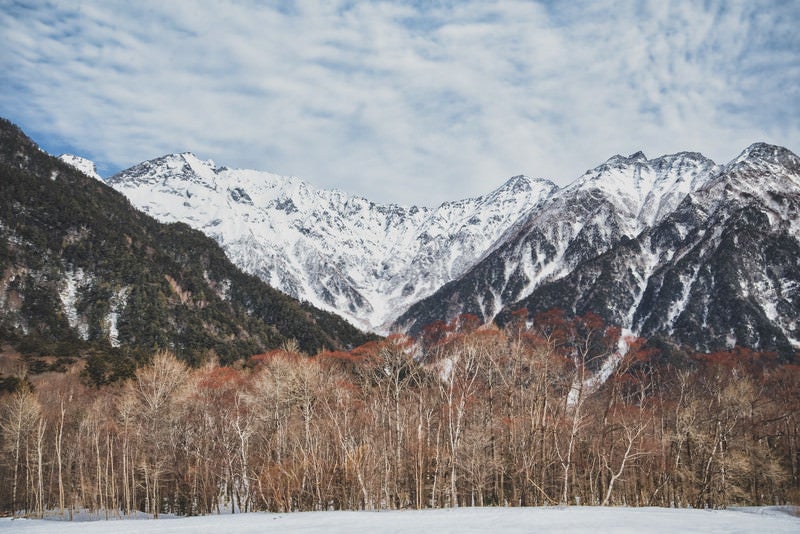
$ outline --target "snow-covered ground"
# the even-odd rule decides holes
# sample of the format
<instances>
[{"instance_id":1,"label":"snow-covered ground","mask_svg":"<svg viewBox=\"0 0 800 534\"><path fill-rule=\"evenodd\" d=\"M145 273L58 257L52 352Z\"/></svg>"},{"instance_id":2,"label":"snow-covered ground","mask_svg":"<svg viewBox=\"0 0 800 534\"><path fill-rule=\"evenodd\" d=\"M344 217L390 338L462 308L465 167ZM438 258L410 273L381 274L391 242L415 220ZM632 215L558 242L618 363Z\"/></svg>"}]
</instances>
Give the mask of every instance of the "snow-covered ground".
<instances>
[{"instance_id":1,"label":"snow-covered ground","mask_svg":"<svg viewBox=\"0 0 800 534\"><path fill-rule=\"evenodd\" d=\"M543 532L686 533L724 532L729 533L800 533L800 520L795 509L773 507L732 509L723 511L690 509L589 507L542 507L538 508L470 508L412 511L350 512L312 512L281 514L258 513L151 520L146 519L81 522L59 522L48 520L0 519L0 531L27 533L76 532L83 534L106 533L123 534L132 533L214 533L237 534L273 532L290 533L323 533L328 534L362 532L401 533L468 533L489 532L505 534Z\"/></svg>"}]
</instances>

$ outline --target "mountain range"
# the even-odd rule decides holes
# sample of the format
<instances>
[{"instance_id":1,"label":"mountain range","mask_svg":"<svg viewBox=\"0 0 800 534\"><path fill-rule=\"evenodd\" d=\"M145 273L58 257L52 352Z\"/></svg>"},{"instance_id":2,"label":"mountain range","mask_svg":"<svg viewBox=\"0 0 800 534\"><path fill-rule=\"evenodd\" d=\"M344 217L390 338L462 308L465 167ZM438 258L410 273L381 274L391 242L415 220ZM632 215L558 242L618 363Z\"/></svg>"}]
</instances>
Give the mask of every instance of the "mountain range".
<instances>
[{"instance_id":1,"label":"mountain range","mask_svg":"<svg viewBox=\"0 0 800 534\"><path fill-rule=\"evenodd\" d=\"M397 331L418 335L426 325L466 314L502 324L523 307L532 321L537 313L557 308L572 316L591 312L628 333L709 352L739 345L792 357L800 345L797 321L800 309L800 158L785 148L756 142L727 164L719 164L693 151L649 159L642 153L613 157L562 188L548 180L517 176L484 196L445 203L435 208L378 204L340 191L319 189L298 178L217 166L190 153L172 154L141 163L103 181L92 162L70 154L52 159L10 123L3 122L4 204L0 224L3 240L3 276L0 292L4 328L26 332L69 332L80 341L102 340L111 345L167 343L197 351L202 343L223 352L233 339L254 350L295 338L308 350L347 347L370 338L357 329L384 334ZM33 311L51 309L49 319L41 322ZM144 275L131 276L129 262L134 262ZM220 316L210 322L207 317L210 304ZM160 321L156 332L146 329L146 322ZM157 302L158 311L144 309L145 302Z\"/></svg>"},{"instance_id":2,"label":"mountain range","mask_svg":"<svg viewBox=\"0 0 800 534\"><path fill-rule=\"evenodd\" d=\"M718 165L696 153L685 153L648 160L640 154L612 158L554 195L543 208L526 214L522 223L467 273L407 310L397 322L413 330L443 314L470 312L504 322L515 309L526 308L530 315L556 307L570 314L596 313L606 321L646 338L662 338L701 351L721 350L739 345L791 355L800 345L797 321L800 310L800 253L798 217L800 206L800 159L785 148L754 143L727 165Z\"/></svg>"},{"instance_id":3,"label":"mountain range","mask_svg":"<svg viewBox=\"0 0 800 534\"><path fill-rule=\"evenodd\" d=\"M138 207L162 222L184 222L214 238L237 265L290 295L341 315L360 327L387 333L398 314L452 280L462 276L517 220L520 214L532 210L557 189L553 183L516 177L485 197L445 203L435 209L378 204L337 191L320 190L298 179L254 171L220 168L187 152L144 162L110 178L107 183L125 195Z\"/></svg>"},{"instance_id":4,"label":"mountain range","mask_svg":"<svg viewBox=\"0 0 800 534\"><path fill-rule=\"evenodd\" d=\"M756 142L727 164L718 164L698 153L686 152L649 159L640 152L625 157L616 155L561 189L551 181L517 176L486 196L445 203L435 208L383 205L338 191L320 190L297 178L216 166L189 153L173 154L142 163L109 178L108 183L141 209L162 222L184 222L214 238L236 265L292 296L338 314L359 327L384 334L395 330L418 334L426 324L468 313L487 321L505 322L513 310L526 307L530 315L556 307L570 314L594 313L631 334L667 339L700 350L718 350L740 345L790 354L800 346L797 321L800 308L800 247L797 217L800 199L800 161L788 149Z\"/></svg>"},{"instance_id":5,"label":"mountain range","mask_svg":"<svg viewBox=\"0 0 800 534\"><path fill-rule=\"evenodd\" d=\"M0 119L0 342L25 347L22 354L71 356L91 352L108 356L114 361L146 357L156 348L170 349L185 360L197 362L213 354L225 363L283 345L292 339L309 354L322 349L346 349L373 339L337 316L297 301L234 266L214 241L183 223L162 224L133 207L129 201L102 181L86 174L95 168L88 161L72 158L57 159L45 153L16 126Z\"/></svg>"}]
</instances>

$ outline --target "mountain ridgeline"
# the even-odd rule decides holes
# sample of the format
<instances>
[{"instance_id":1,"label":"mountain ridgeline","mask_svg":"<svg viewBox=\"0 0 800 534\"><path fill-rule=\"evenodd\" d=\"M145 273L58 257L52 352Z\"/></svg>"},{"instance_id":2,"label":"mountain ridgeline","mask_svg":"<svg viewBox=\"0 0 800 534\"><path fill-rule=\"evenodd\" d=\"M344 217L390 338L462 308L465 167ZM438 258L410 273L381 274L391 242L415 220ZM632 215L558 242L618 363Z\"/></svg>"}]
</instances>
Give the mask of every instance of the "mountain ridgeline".
<instances>
[{"instance_id":1,"label":"mountain ridgeline","mask_svg":"<svg viewBox=\"0 0 800 534\"><path fill-rule=\"evenodd\" d=\"M526 308L531 318L538 312L558 307L571 316L591 312L633 334L677 342L694 350L718 350L740 345L790 356L799 348L800 276L800 167L797 156L782 147L756 143L723 166L697 153L685 152L649 160L640 152L627 157L615 156L562 189L547 180L516 177L486 196L446 203L434 209L377 204L336 191L317 190L303 181L255 171L220 168L189 153L169 155L140 164L109 178L109 183L144 211L165 222L182 221L214 238L237 265L289 294L346 317L356 325L381 333L403 331L415 335L433 321L448 321L464 313L504 323L516 309Z\"/></svg>"},{"instance_id":2,"label":"mountain ridgeline","mask_svg":"<svg viewBox=\"0 0 800 534\"><path fill-rule=\"evenodd\" d=\"M27 353L74 355L80 351L127 356L132 360L157 348L169 349L192 363L214 354L223 362L249 356L294 339L306 351L352 347L371 338L333 314L300 303L234 266L214 241L183 223L162 224L133 207L123 194L44 152L11 122L0 120L0 332L3 340L21 345Z\"/></svg>"},{"instance_id":3,"label":"mountain ridgeline","mask_svg":"<svg viewBox=\"0 0 800 534\"><path fill-rule=\"evenodd\" d=\"M319 190L296 178L278 176L263 172L216 167L212 161L203 161L190 153L170 155L144 162L108 179L108 183L128 197L139 208L163 222L184 222L214 238L237 265L290 295L339 314L362 328L388 333L399 312L434 292L447 282L462 275L525 212L533 208L558 188L549 181L515 177L485 197L445 203L436 209L381 205L337 191Z\"/></svg>"},{"instance_id":4,"label":"mountain ridgeline","mask_svg":"<svg viewBox=\"0 0 800 534\"><path fill-rule=\"evenodd\" d=\"M800 225L800 159L784 148L755 143L728 165L718 166L696 154L682 154L651 160L640 157L613 159L560 192L544 210L531 212L518 230L466 274L414 306L397 321L413 331L440 314L472 313L506 322L514 310L525 307L531 315L556 307L576 316L591 312L642 337L663 339L701 351L723 350L738 345L761 350L775 350L789 358L800 345L797 320L800 310ZM613 175L630 181L608 189Z\"/></svg>"}]
</instances>

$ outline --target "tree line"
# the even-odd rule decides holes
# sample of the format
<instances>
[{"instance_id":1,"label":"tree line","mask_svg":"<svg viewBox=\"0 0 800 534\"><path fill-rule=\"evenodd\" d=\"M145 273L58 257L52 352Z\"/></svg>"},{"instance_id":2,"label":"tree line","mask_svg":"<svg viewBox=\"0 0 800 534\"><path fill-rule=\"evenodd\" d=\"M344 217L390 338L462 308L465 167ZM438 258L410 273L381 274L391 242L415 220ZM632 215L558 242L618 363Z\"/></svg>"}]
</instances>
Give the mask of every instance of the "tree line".
<instances>
[{"instance_id":1,"label":"tree line","mask_svg":"<svg viewBox=\"0 0 800 534\"><path fill-rule=\"evenodd\" d=\"M520 313L502 329L466 317L428 327L417 342L398 335L346 352L323 352L307 357L292 342L233 367L207 363L192 369L168 352L158 352L127 381L93 388L74 368L65 373L46 373L0 397L0 423L3 452L0 470L0 510L37 517L53 512L70 518L77 509L122 517L138 512L188 515L230 512L449 507L458 506L528 506L561 504L699 507L800 502L800 365L777 363L774 355L741 349L705 355L655 349L640 339L626 338L591 315L570 320L556 310L530 320Z\"/></svg>"}]
</instances>

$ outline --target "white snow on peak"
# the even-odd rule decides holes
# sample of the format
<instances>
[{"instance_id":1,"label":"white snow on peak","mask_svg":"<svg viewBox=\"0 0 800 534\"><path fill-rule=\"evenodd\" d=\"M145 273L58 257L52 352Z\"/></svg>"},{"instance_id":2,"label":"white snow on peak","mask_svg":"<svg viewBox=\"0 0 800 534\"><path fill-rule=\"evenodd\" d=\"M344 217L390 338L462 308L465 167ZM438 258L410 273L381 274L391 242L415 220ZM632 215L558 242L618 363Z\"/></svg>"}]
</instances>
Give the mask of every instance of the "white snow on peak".
<instances>
[{"instance_id":1,"label":"white snow on peak","mask_svg":"<svg viewBox=\"0 0 800 534\"><path fill-rule=\"evenodd\" d=\"M97 173L97 169L95 163L85 158L70 154L63 154L58 157L58 159L64 162L91 177L102 181L102 177Z\"/></svg>"},{"instance_id":2,"label":"white snow on peak","mask_svg":"<svg viewBox=\"0 0 800 534\"><path fill-rule=\"evenodd\" d=\"M774 209L767 216L798 229L797 217L770 197L763 180L786 180L800 188L800 172L786 172L786 168L800 169L800 161L788 150L761 143L750 146L736 159L723 167L698 153L685 152L649 159L642 153L613 157L561 189L548 180L516 176L485 196L443 203L435 208L379 204L340 191L319 189L295 177L286 177L259 171L219 167L190 153L173 154L142 163L110 178L107 182L129 198L138 207L163 222L183 221L218 241L235 264L290 295L343 316L361 328L384 334L411 305L433 294L449 282L457 280L491 254L495 271L486 271L475 296L486 320L492 319L501 309L530 295L540 284L562 277L584 261L608 251L624 239L634 239L666 219L687 198L709 216L720 202L740 192L758 196ZM652 250L634 267L637 289L632 299L637 306L650 277L663 257ZM670 321L683 309L680 301L670 311ZM460 304L456 294L451 307L457 314ZM676 232L685 231L676 220ZM633 308L625 315L633 321ZM690 288L691 276L682 282ZM764 167L777 171L763 174Z\"/></svg>"},{"instance_id":3,"label":"white snow on peak","mask_svg":"<svg viewBox=\"0 0 800 534\"><path fill-rule=\"evenodd\" d=\"M800 158L785 148L764 143L754 143L747 148L733 160L725 166L726 175L731 177L734 184L744 191L762 197L770 190L792 188L800 188ZM790 168L795 172L785 172Z\"/></svg>"},{"instance_id":4,"label":"white snow on peak","mask_svg":"<svg viewBox=\"0 0 800 534\"><path fill-rule=\"evenodd\" d=\"M632 237L661 219L676 208L679 202L689 193L703 186L707 180L721 168L711 160L697 153L683 152L648 160L641 151L628 157L615 156L596 168L588 171L565 189L565 194L581 191L596 191L612 204L629 224L624 230L628 237Z\"/></svg>"},{"instance_id":5,"label":"white snow on peak","mask_svg":"<svg viewBox=\"0 0 800 534\"><path fill-rule=\"evenodd\" d=\"M798 164L799 158L787 149L783 147L762 142L757 142L752 144L742 151L729 165L733 165L740 163L776 162L781 161L792 160Z\"/></svg>"},{"instance_id":6,"label":"white snow on peak","mask_svg":"<svg viewBox=\"0 0 800 534\"><path fill-rule=\"evenodd\" d=\"M383 205L335 190L321 190L299 179L252 170L217 168L212 161L203 161L190 153L169 155L142 163L109 179L108 183L128 197L138 207L163 222L183 221L218 241L235 264L290 295L346 317L357 326L382 333L409 306L464 273L521 217L558 189L551 181L516 176L486 196L445 203L436 208Z\"/></svg>"},{"instance_id":7,"label":"white snow on peak","mask_svg":"<svg viewBox=\"0 0 800 534\"><path fill-rule=\"evenodd\" d=\"M676 209L680 202L690 193L702 187L720 169L715 163L699 154L685 152L649 160L639 152L627 157L614 156L601 165L588 171L568 186L553 193L539 208L530 212L524 224L525 238L514 240L515 245L504 250L500 256L504 264L503 282L494 282L503 286L514 286L520 289L510 292L504 292L506 300L495 303L492 310L484 309L485 319L492 319L502 308L527 297L544 282L564 276L582 261L607 251L623 237L633 239L662 220ZM527 282L523 285L511 281L521 275Z\"/></svg>"}]
</instances>

